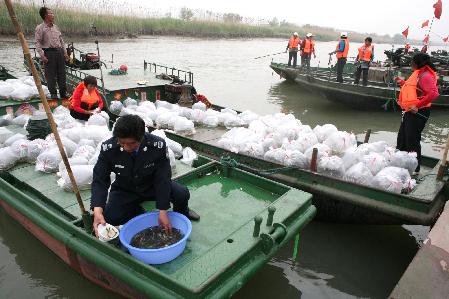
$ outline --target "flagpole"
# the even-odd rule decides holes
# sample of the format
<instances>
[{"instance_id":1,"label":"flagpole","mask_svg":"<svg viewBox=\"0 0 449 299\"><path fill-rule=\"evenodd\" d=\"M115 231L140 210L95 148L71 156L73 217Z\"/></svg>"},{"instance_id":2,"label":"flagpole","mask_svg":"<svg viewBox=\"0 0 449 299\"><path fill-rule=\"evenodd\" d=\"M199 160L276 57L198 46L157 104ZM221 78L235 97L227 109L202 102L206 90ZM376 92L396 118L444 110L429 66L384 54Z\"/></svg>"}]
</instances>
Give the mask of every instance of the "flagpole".
<instances>
[{"instance_id":1,"label":"flagpole","mask_svg":"<svg viewBox=\"0 0 449 299\"><path fill-rule=\"evenodd\" d=\"M427 46L427 50L429 53L429 49L428 47L430 39L430 34L434 19L435 19L435 16L433 16L430 24L429 27L426 37L427 37L427 40L425 44Z\"/></svg>"}]
</instances>

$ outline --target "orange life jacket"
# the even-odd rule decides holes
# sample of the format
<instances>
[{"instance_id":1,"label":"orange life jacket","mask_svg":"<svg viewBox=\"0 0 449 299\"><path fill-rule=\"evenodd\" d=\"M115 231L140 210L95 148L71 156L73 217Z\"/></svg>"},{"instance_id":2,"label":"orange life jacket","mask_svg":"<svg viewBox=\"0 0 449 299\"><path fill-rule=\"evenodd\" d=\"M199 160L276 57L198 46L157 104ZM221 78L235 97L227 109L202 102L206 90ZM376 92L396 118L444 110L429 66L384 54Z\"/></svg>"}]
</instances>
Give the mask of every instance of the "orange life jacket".
<instances>
[{"instance_id":1,"label":"orange life jacket","mask_svg":"<svg viewBox=\"0 0 449 299\"><path fill-rule=\"evenodd\" d=\"M340 58L347 58L349 49L349 40L347 39L340 39L340 40L336 47L336 50L338 50L340 49L340 45L341 41L344 41L345 43L344 51L342 52L337 52L336 55L337 59Z\"/></svg>"},{"instance_id":2,"label":"orange life jacket","mask_svg":"<svg viewBox=\"0 0 449 299\"><path fill-rule=\"evenodd\" d=\"M307 54L312 53L314 49L314 41L309 39L306 39L305 42L303 52Z\"/></svg>"},{"instance_id":3,"label":"orange life jacket","mask_svg":"<svg viewBox=\"0 0 449 299\"><path fill-rule=\"evenodd\" d=\"M85 110L92 110L98 108L100 100L100 98L97 93L96 89L95 89L90 92L89 92L87 88L85 87L84 82L82 82L75 88L78 89L82 89L81 103L80 107Z\"/></svg>"},{"instance_id":4,"label":"orange life jacket","mask_svg":"<svg viewBox=\"0 0 449 299\"><path fill-rule=\"evenodd\" d=\"M299 44L300 40L299 37L291 37L289 41L289 49L298 49Z\"/></svg>"},{"instance_id":5,"label":"orange life jacket","mask_svg":"<svg viewBox=\"0 0 449 299\"><path fill-rule=\"evenodd\" d=\"M371 58L373 49L373 45L366 47L366 45L364 45L358 49L358 60L361 61L371 61Z\"/></svg>"},{"instance_id":6,"label":"orange life jacket","mask_svg":"<svg viewBox=\"0 0 449 299\"><path fill-rule=\"evenodd\" d=\"M405 82L400 91L398 102L401 107L404 111L409 111L411 106L417 106L421 96L418 96L418 92L420 92L418 85L420 79L427 71L431 74L434 80L435 86L437 83L437 75L430 67L426 66L418 70L415 70L409 78ZM422 108L431 106L431 103L428 104L422 107Z\"/></svg>"}]
</instances>

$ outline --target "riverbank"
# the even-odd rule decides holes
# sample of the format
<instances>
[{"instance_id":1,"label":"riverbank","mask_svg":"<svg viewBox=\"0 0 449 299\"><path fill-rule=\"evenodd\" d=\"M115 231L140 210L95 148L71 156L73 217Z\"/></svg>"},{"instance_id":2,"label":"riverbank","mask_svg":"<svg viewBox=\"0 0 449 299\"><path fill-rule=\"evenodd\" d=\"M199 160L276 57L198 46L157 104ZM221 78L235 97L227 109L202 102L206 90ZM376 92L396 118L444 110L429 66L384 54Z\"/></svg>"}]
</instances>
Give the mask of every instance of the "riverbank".
<instances>
[{"instance_id":1,"label":"riverbank","mask_svg":"<svg viewBox=\"0 0 449 299\"><path fill-rule=\"evenodd\" d=\"M295 31L299 32L302 37L308 32L313 32L317 41L329 41L338 39L339 32L335 29L309 25L302 26L284 25L253 25L241 23L232 23L213 21L192 20L188 21L174 18L138 18L130 16L119 16L108 14L84 12L62 7L55 8L56 22L67 37L85 37L93 34L92 25L96 27L97 33L102 36L134 38L143 35L185 36L207 38L271 38L276 37L287 38ZM34 4L25 5L15 2L14 7L19 20L22 24L25 35L33 36L36 25L42 22L38 12L39 6ZM10 36L15 34L4 3L0 2L0 24L5 24L0 27L0 36ZM351 32L351 41L362 41L366 34ZM391 36L372 36L378 42L392 42Z\"/></svg>"}]
</instances>

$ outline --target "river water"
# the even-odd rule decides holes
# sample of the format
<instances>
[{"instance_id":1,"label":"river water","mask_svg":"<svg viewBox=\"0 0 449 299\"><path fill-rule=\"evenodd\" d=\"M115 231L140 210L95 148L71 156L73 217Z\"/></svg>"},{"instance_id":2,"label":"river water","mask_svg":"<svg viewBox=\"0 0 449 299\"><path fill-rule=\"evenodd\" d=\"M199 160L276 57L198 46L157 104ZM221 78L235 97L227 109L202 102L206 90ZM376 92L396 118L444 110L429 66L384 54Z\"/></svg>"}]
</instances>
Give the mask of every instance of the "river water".
<instances>
[{"instance_id":1,"label":"river water","mask_svg":"<svg viewBox=\"0 0 449 299\"><path fill-rule=\"evenodd\" d=\"M216 40L177 37L148 37L130 40L100 40L100 49L104 60L110 60L114 54L114 68L123 63L131 67L143 67L143 60L193 71L195 75L195 85L199 93L205 94L213 103L241 110L249 109L260 114L274 113L279 111L292 113L304 123L313 126L317 124L332 123L342 130L352 131L361 137L367 128L373 129L372 140L386 140L394 147L396 134L400 121L400 112L366 111L357 111L328 101L319 95L304 91L295 84L284 81L269 68L271 57L255 60L254 57L284 51L287 41L278 39ZM297 259L292 260L293 244L288 244L236 294L236 298L385 298L392 290L427 235L430 228L421 226L375 226L332 224L314 221L301 234L299 252ZM91 283L70 269L26 231L0 210L0 298L115 298L115 295ZM441 157L442 145L448 132L447 111L434 110L423 134L423 154ZM23 70L19 45L17 41L2 39L0 43L0 62L18 74ZM327 66L329 52L334 49L336 43L325 43L317 42L317 57L311 65ZM75 46L85 51L96 52L94 41L78 41ZM384 60L384 49L391 49L391 45L378 44L376 48L375 59ZM359 44L351 43L350 56L354 55ZM287 61L284 54L273 57L275 61Z\"/></svg>"}]
</instances>

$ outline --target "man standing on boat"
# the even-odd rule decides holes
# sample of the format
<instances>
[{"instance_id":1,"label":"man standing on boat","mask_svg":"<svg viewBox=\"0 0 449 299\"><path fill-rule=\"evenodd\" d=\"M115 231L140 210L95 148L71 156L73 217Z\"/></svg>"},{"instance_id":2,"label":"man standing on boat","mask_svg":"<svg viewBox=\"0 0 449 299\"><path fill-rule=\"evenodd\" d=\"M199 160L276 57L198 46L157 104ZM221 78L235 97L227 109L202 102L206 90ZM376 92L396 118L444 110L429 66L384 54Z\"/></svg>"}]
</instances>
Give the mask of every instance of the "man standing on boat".
<instances>
[{"instance_id":1,"label":"man standing on boat","mask_svg":"<svg viewBox=\"0 0 449 299\"><path fill-rule=\"evenodd\" d=\"M295 68L297 64L297 55L300 42L301 42L299 36L297 32L294 32L291 37L287 46L286 51L287 52L288 50L289 54L288 66L291 66L291 62L293 58L293 67Z\"/></svg>"},{"instance_id":2,"label":"man standing on boat","mask_svg":"<svg viewBox=\"0 0 449 299\"><path fill-rule=\"evenodd\" d=\"M424 53L418 53L413 56L411 64L413 72L411 76L405 81L396 77L396 81L401 87L398 102L403 111L401 122L397 138L397 149L402 151L413 152L417 152L418 165L415 172L419 174L421 162L421 134L430 115L431 102L439 97L439 93L437 83L438 78L435 67L431 61L430 56Z\"/></svg>"},{"instance_id":3,"label":"man standing on boat","mask_svg":"<svg viewBox=\"0 0 449 299\"><path fill-rule=\"evenodd\" d=\"M404 47L404 53L407 54L410 50L411 47L409 43L407 42Z\"/></svg>"},{"instance_id":4,"label":"man standing on boat","mask_svg":"<svg viewBox=\"0 0 449 299\"><path fill-rule=\"evenodd\" d=\"M99 224L108 223L114 225L120 225L140 214L144 213L141 203L150 200L154 200L159 211L159 224L167 231L171 231L171 225L167 212L172 202L174 211L185 215L191 220L199 220L200 216L188 208L188 202L190 195L187 188L171 180L171 168L168 156L168 149L164 139L145 132L145 122L137 115L127 115L119 118L115 124L113 131L113 137L102 143L98 160L94 168L93 173L91 204L94 214L94 229L96 233ZM115 181L111 183L110 175L113 171L116 175Z\"/></svg>"},{"instance_id":5,"label":"man standing on boat","mask_svg":"<svg viewBox=\"0 0 449 299\"><path fill-rule=\"evenodd\" d=\"M65 62L69 59L61 33L58 27L54 22L54 14L48 7L41 7L39 13L44 22L35 27L35 41L36 49L44 64L45 77L47 82L47 85L51 95L51 98L57 98L56 83L57 82L59 89L59 94L60 98L67 98L66 89L66 83Z\"/></svg>"},{"instance_id":6,"label":"man standing on boat","mask_svg":"<svg viewBox=\"0 0 449 299\"><path fill-rule=\"evenodd\" d=\"M343 32L342 31L340 40L336 47L336 50L330 53L329 54L329 55L336 54L337 60L336 69L337 67L337 82L343 83L343 73L344 67L346 63L349 49L349 40L347 39L348 35L347 32Z\"/></svg>"},{"instance_id":7,"label":"man standing on boat","mask_svg":"<svg viewBox=\"0 0 449 299\"><path fill-rule=\"evenodd\" d=\"M315 44L313 40L313 34L311 33L307 33L306 38L301 43L300 49L301 51L301 63L302 67L306 67L308 71L309 69L310 71L310 62L312 54L313 54L314 58L316 58L315 51L315 47L314 49Z\"/></svg>"},{"instance_id":8,"label":"man standing on boat","mask_svg":"<svg viewBox=\"0 0 449 299\"><path fill-rule=\"evenodd\" d=\"M372 38L368 36L365 40L365 44L361 46L358 50L358 54L355 62L356 68L355 79L354 84L358 85L360 80L361 75L363 72L363 86L367 86L368 80L368 73L371 62L374 60L374 47L372 44Z\"/></svg>"}]
</instances>

